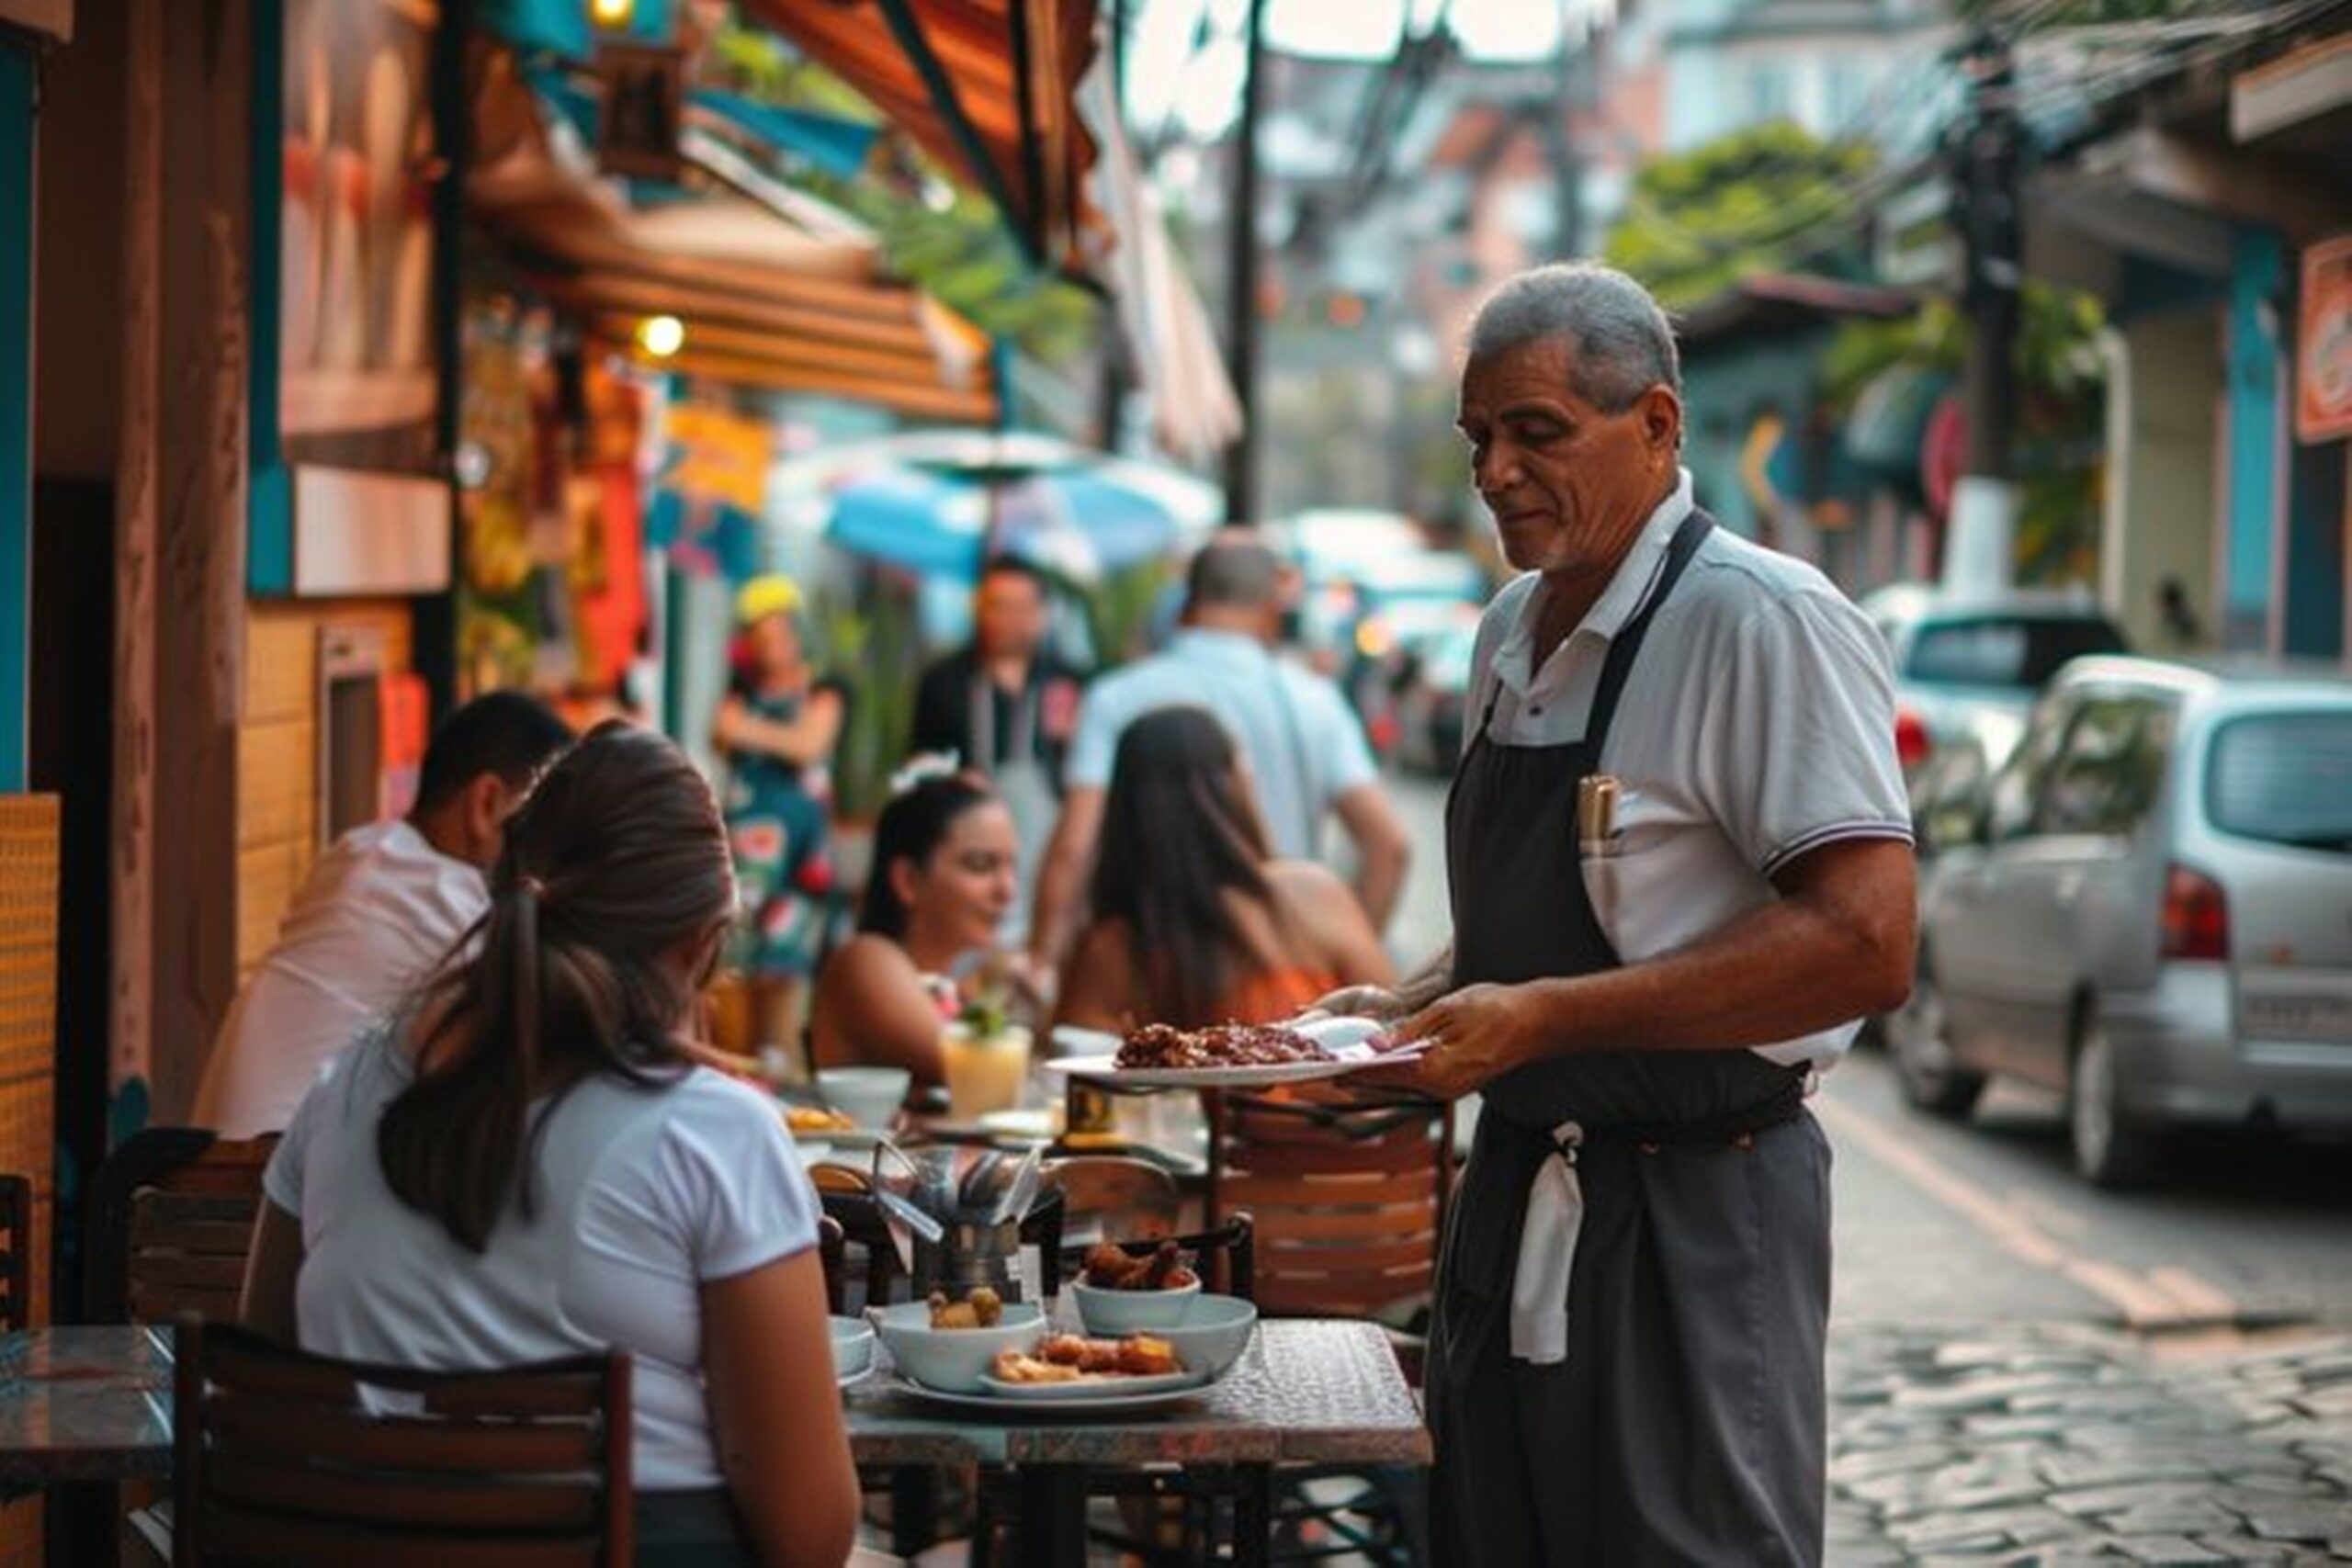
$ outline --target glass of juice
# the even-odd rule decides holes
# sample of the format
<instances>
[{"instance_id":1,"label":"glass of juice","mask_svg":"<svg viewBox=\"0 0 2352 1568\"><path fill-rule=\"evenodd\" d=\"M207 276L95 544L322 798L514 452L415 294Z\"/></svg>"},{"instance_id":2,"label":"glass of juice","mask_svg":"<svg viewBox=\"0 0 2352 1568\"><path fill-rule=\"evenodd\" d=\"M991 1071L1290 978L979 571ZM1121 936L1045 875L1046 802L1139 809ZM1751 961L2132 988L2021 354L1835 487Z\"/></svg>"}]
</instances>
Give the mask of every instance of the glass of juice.
<instances>
[{"instance_id":1,"label":"glass of juice","mask_svg":"<svg viewBox=\"0 0 2352 1568\"><path fill-rule=\"evenodd\" d=\"M945 1026L942 1037L943 1064L950 1099L950 1120L967 1123L987 1113L1018 1107L1026 1085L1032 1038L1026 1027L1010 1026L982 1036L959 1021Z\"/></svg>"}]
</instances>

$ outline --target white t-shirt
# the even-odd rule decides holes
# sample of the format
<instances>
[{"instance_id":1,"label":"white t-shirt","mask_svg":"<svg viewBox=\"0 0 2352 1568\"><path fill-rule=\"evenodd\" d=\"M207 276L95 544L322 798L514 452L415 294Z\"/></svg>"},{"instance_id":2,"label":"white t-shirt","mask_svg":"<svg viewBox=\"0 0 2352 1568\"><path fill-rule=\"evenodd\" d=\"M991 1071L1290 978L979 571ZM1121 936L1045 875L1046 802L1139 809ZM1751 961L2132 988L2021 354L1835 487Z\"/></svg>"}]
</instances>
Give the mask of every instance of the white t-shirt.
<instances>
[{"instance_id":1,"label":"white t-shirt","mask_svg":"<svg viewBox=\"0 0 2352 1568\"><path fill-rule=\"evenodd\" d=\"M1628 964L1686 946L1777 897L1770 874L1809 850L1846 838L1911 839L1910 810L1894 743L1894 706L1891 661L1883 638L1868 618L1813 566L1713 528L1654 618L1621 694L1599 767L1621 781L1619 853L1582 858L1586 891L1603 931ZM1692 509L1688 471L1674 494L1653 513L1602 596L1539 670L1530 669L1536 629L1549 590L1538 573L1507 584L1485 612L1475 646L1465 751L1490 695L1496 700L1487 735L1498 744L1548 747L1581 739L1611 642L1651 598L1674 533ZM1775 1062L1827 1066L1851 1043L1856 1023L1757 1048Z\"/></svg>"},{"instance_id":2,"label":"white t-shirt","mask_svg":"<svg viewBox=\"0 0 2352 1568\"><path fill-rule=\"evenodd\" d=\"M267 1198L300 1219L306 1254L296 1291L301 1346L337 1358L438 1370L492 1368L620 1347L633 1354L635 1484L649 1491L722 1485L702 1381L700 1283L739 1275L816 1246L820 1206L772 1100L709 1069L693 1068L658 1088L640 1089L602 1075L573 1089L544 1121L533 1172L534 1218L511 1206L480 1256L457 1244L434 1218L404 1206L384 1183L376 1131L388 1103L413 1080L411 1062L389 1026L368 1032L306 1097L265 1173Z\"/></svg>"},{"instance_id":3,"label":"white t-shirt","mask_svg":"<svg viewBox=\"0 0 2352 1568\"><path fill-rule=\"evenodd\" d=\"M489 906L485 883L477 867L440 853L407 820L363 826L343 836L321 857L283 919L277 941L249 978L224 1021L199 1085L192 1122L234 1140L282 1130L322 1066L388 1010L450 951Z\"/></svg>"},{"instance_id":4,"label":"white t-shirt","mask_svg":"<svg viewBox=\"0 0 2352 1568\"><path fill-rule=\"evenodd\" d=\"M1276 657L1255 638L1227 631L1191 628L1178 632L1164 651L1095 680L1082 700L1064 773L1067 787L1107 788L1119 739L1127 725L1146 713L1167 706L1197 705L1211 711L1230 733L1251 774L1261 816L1276 856L1316 859L1324 819L1340 795L1377 779L1377 769L1358 720L1331 682Z\"/></svg>"}]
</instances>

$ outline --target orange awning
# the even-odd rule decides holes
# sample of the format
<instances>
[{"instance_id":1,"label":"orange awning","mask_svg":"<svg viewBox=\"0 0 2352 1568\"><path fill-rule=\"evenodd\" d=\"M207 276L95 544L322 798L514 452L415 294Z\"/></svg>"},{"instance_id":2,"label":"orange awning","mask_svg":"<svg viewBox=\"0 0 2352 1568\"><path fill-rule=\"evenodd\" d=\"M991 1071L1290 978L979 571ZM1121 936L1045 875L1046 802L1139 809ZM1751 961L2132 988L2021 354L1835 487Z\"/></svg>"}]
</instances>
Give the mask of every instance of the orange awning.
<instances>
[{"instance_id":1,"label":"orange awning","mask_svg":"<svg viewBox=\"0 0 2352 1568\"><path fill-rule=\"evenodd\" d=\"M1096 52L1094 0L747 0L744 9L846 81L953 172L996 201L1035 260L1068 270L1085 270L1083 236L1100 227L1083 186L1097 149L1073 107L1077 87Z\"/></svg>"},{"instance_id":2,"label":"orange awning","mask_svg":"<svg viewBox=\"0 0 2352 1568\"><path fill-rule=\"evenodd\" d=\"M627 349L638 324L650 315L675 316L685 327L684 349L668 364L675 369L775 390L815 393L868 402L929 421L993 423L999 410L989 340L968 321L912 288L880 276L873 240L845 222L795 224L770 204L729 193L703 195L685 207L639 211L541 136L518 96L528 91L499 62L492 62L477 81L483 155L469 171L468 204L474 220L500 239L538 291L582 323L595 340Z\"/></svg>"}]
</instances>

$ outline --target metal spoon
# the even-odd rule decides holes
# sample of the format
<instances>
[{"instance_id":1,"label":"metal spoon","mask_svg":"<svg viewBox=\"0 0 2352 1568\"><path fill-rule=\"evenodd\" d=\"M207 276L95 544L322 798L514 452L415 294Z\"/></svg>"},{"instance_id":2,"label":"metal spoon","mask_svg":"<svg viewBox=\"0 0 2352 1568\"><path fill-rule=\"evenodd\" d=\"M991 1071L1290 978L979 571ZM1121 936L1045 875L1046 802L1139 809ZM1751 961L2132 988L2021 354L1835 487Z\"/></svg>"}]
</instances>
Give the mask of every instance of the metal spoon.
<instances>
[{"instance_id":1,"label":"metal spoon","mask_svg":"<svg viewBox=\"0 0 2352 1568\"><path fill-rule=\"evenodd\" d=\"M1004 1157L1001 1151L990 1149L983 1152L965 1172L958 1197L958 1213L965 1216L985 1215L992 1212L1001 1194L996 1178Z\"/></svg>"},{"instance_id":2,"label":"metal spoon","mask_svg":"<svg viewBox=\"0 0 2352 1568\"><path fill-rule=\"evenodd\" d=\"M876 1188L874 1196L882 1208L926 1242L935 1245L944 1241L946 1233L941 1223L919 1206L888 1189Z\"/></svg>"},{"instance_id":3,"label":"metal spoon","mask_svg":"<svg viewBox=\"0 0 2352 1568\"><path fill-rule=\"evenodd\" d=\"M1006 1184L990 1216L990 1224L1000 1224L1025 1217L1035 1198L1042 1178L1043 1145L1032 1145L1022 1159L1010 1181Z\"/></svg>"}]
</instances>

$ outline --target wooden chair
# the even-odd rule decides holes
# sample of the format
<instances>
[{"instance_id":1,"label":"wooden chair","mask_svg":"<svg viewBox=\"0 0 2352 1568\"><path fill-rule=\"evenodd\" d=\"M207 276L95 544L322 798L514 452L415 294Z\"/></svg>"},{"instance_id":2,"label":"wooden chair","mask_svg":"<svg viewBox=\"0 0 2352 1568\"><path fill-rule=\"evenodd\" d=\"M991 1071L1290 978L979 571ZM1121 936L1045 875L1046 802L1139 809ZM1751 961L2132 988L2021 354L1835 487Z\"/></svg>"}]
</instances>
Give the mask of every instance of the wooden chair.
<instances>
[{"instance_id":1,"label":"wooden chair","mask_svg":"<svg viewBox=\"0 0 2352 1568\"><path fill-rule=\"evenodd\" d=\"M278 1140L275 1134L242 1141L220 1141L209 1130L157 1127L134 1135L106 1159L92 1184L83 1315L92 1322L164 1324L188 1311L222 1322L235 1320L254 1222L262 1199L261 1175Z\"/></svg>"},{"instance_id":2,"label":"wooden chair","mask_svg":"<svg viewBox=\"0 0 2352 1568\"><path fill-rule=\"evenodd\" d=\"M1174 1234L1181 1221L1182 1199L1175 1179L1165 1168L1142 1159L1107 1156L1074 1156L1058 1159L1046 1168L1046 1180L1063 1196L1063 1243L1073 1245L1109 1237L1135 1240Z\"/></svg>"},{"instance_id":3,"label":"wooden chair","mask_svg":"<svg viewBox=\"0 0 2352 1568\"><path fill-rule=\"evenodd\" d=\"M1419 1102L1374 1108L1297 1097L1211 1096L1212 1160L1209 1214L1246 1208L1256 1224L1258 1303L1267 1315L1374 1317L1386 1324L1401 1371L1418 1388L1425 1342L1416 1331L1435 1285L1440 1230L1453 1176L1452 1107ZM1425 1479L1415 1472L1340 1467L1285 1467L1277 1472L1277 1559L1287 1562L1354 1554L1382 1564L1424 1561ZM1332 1483L1343 1481L1353 1489L1335 1502Z\"/></svg>"},{"instance_id":4,"label":"wooden chair","mask_svg":"<svg viewBox=\"0 0 2352 1568\"><path fill-rule=\"evenodd\" d=\"M1224 1213L1246 1210L1256 1224L1258 1302L1268 1315L1398 1317L1424 1303L1433 1289L1440 1224L1452 1175L1452 1108L1421 1103L1373 1109L1306 1100L1222 1095L1211 1100L1212 1167L1208 1202L1212 1224Z\"/></svg>"},{"instance_id":5,"label":"wooden chair","mask_svg":"<svg viewBox=\"0 0 2352 1568\"><path fill-rule=\"evenodd\" d=\"M0 1175L0 1330L16 1331L29 1325L31 1304L31 1257L34 1245L31 1182L24 1175Z\"/></svg>"},{"instance_id":6,"label":"wooden chair","mask_svg":"<svg viewBox=\"0 0 2352 1568\"><path fill-rule=\"evenodd\" d=\"M356 1364L310 1355L189 1314L178 1319L175 1379L174 1563L333 1562L350 1568L395 1563L515 1565L628 1564L634 1559L630 1359L624 1351L481 1372L432 1372Z\"/></svg>"}]
</instances>

